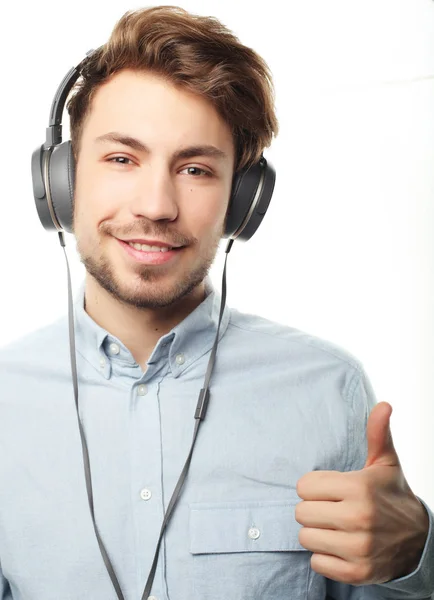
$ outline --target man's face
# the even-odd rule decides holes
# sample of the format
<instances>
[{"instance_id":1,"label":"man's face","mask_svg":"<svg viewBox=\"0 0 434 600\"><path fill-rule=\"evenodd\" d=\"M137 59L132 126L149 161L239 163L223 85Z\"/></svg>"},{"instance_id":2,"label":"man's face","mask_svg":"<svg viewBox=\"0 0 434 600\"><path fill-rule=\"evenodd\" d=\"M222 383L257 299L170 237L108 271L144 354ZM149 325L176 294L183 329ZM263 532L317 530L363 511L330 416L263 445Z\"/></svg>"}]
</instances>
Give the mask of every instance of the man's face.
<instances>
[{"instance_id":1,"label":"man's face","mask_svg":"<svg viewBox=\"0 0 434 600\"><path fill-rule=\"evenodd\" d=\"M232 183L235 149L230 129L210 104L202 98L175 87L158 76L125 70L114 76L96 92L84 126L76 172L73 231L76 237L78 253L88 272L100 286L124 303L141 308L156 308L168 306L187 295L202 282L213 262L223 230ZM135 239L167 242L167 246L184 246L171 252L144 256L121 241ZM99 137L112 132L138 139L146 148L140 149L115 141L97 141ZM200 150L187 157L175 156L178 151L203 145L215 147L223 152L223 156L209 156ZM160 263L149 264L154 259Z\"/></svg>"}]
</instances>

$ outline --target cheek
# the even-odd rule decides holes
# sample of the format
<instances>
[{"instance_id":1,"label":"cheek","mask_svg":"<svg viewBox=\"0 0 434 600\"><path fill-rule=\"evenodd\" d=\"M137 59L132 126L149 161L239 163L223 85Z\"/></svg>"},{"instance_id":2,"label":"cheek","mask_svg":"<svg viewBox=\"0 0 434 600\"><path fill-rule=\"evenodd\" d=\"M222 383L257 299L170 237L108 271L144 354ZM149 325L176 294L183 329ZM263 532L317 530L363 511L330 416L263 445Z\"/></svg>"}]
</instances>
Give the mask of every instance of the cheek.
<instances>
[{"instance_id":1,"label":"cheek","mask_svg":"<svg viewBox=\"0 0 434 600\"><path fill-rule=\"evenodd\" d=\"M111 202L120 197L120 192L124 195L129 193L128 184L131 179L118 177L115 173L108 173L104 165L97 163L93 157L87 161L84 155L77 168L76 173L76 193L78 197L78 206L80 206L80 199L83 199L83 204L86 203L86 210L88 207L88 203L86 199L90 199L89 205L93 208L109 207Z\"/></svg>"},{"instance_id":2,"label":"cheek","mask_svg":"<svg viewBox=\"0 0 434 600\"><path fill-rule=\"evenodd\" d=\"M116 193L112 186L108 186L106 182L87 179L83 177L80 184L76 186L74 201L75 206L74 208L76 223L84 230L90 230L98 227L102 221L112 218L118 208L119 200L119 193Z\"/></svg>"},{"instance_id":3,"label":"cheek","mask_svg":"<svg viewBox=\"0 0 434 600\"><path fill-rule=\"evenodd\" d=\"M189 209L187 213L185 211L180 223L180 227L182 222L192 235L198 239L201 243L206 245L214 238L218 235L223 224L225 214L221 209L221 205L219 208L207 206L201 206L200 209L194 210Z\"/></svg>"},{"instance_id":4,"label":"cheek","mask_svg":"<svg viewBox=\"0 0 434 600\"><path fill-rule=\"evenodd\" d=\"M180 216L182 220L196 237L201 238L206 234L210 235L217 234L220 230L223 224L227 209L229 200L226 196L226 191L221 189L216 190L212 193L207 190L191 190L191 196L183 201L182 211L180 211ZM231 193L228 190L227 194Z\"/></svg>"}]
</instances>

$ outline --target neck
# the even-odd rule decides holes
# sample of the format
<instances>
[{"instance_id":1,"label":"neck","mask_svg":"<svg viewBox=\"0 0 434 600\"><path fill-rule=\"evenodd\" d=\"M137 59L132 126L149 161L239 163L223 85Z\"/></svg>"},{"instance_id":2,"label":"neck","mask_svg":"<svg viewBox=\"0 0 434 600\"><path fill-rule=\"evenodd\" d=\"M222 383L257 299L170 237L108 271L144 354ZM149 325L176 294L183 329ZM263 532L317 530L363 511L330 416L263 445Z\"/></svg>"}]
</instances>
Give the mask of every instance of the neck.
<instances>
[{"instance_id":1,"label":"neck","mask_svg":"<svg viewBox=\"0 0 434 600\"><path fill-rule=\"evenodd\" d=\"M85 311L98 325L120 340L130 351L136 362L146 371L147 363L158 340L189 315L205 298L205 286L204 281L189 294L171 306L156 309L138 308L121 302L103 288L87 273L85 285Z\"/></svg>"}]
</instances>

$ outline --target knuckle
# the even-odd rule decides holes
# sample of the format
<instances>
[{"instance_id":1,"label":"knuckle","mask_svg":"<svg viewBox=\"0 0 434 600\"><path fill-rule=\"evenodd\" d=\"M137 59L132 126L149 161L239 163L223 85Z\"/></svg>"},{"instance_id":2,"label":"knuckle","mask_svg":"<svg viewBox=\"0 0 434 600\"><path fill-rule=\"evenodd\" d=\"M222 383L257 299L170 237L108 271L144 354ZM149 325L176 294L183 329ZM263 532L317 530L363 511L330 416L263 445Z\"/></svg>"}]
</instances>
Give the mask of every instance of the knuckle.
<instances>
[{"instance_id":1,"label":"knuckle","mask_svg":"<svg viewBox=\"0 0 434 600\"><path fill-rule=\"evenodd\" d=\"M349 583L353 585L362 585L364 581L363 572L359 565L354 565L350 572L349 578L347 583Z\"/></svg>"},{"instance_id":2,"label":"knuckle","mask_svg":"<svg viewBox=\"0 0 434 600\"><path fill-rule=\"evenodd\" d=\"M339 580L346 584L357 586L358 585L365 585L367 581L369 581L372 575L372 570L369 564L366 563L364 564L359 563L355 564L349 564L349 563L343 566L339 574Z\"/></svg>"},{"instance_id":3,"label":"knuckle","mask_svg":"<svg viewBox=\"0 0 434 600\"><path fill-rule=\"evenodd\" d=\"M373 540L372 536L368 535L364 535L359 538L356 549L357 555L364 558L368 558L371 556L373 549Z\"/></svg>"},{"instance_id":4,"label":"knuckle","mask_svg":"<svg viewBox=\"0 0 434 600\"><path fill-rule=\"evenodd\" d=\"M343 571L340 575L340 579L343 583L352 585L357 584L360 578L360 573L359 569L357 565L352 565L348 564L343 570Z\"/></svg>"},{"instance_id":5,"label":"knuckle","mask_svg":"<svg viewBox=\"0 0 434 600\"><path fill-rule=\"evenodd\" d=\"M362 475L358 483L358 495L357 497L367 504L370 504L375 496L377 483L372 479L368 473L363 474L362 470Z\"/></svg>"},{"instance_id":6,"label":"knuckle","mask_svg":"<svg viewBox=\"0 0 434 600\"><path fill-rule=\"evenodd\" d=\"M374 512L372 507L368 502L365 507L359 511L357 520L359 528L364 531L368 531L372 530L374 521Z\"/></svg>"},{"instance_id":7,"label":"knuckle","mask_svg":"<svg viewBox=\"0 0 434 600\"><path fill-rule=\"evenodd\" d=\"M369 582L372 576L372 568L370 564L368 563L364 563L366 564L359 565L357 570L356 573L356 584L357 582L360 586Z\"/></svg>"}]
</instances>

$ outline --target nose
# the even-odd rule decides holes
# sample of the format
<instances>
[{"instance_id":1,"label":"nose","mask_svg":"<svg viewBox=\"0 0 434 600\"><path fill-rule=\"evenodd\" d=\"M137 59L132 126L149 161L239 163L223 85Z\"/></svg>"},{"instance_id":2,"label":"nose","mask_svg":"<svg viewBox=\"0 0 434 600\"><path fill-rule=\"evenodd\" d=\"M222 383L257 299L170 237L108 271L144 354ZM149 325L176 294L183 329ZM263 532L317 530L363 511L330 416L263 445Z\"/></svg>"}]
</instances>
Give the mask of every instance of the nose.
<instances>
[{"instance_id":1,"label":"nose","mask_svg":"<svg viewBox=\"0 0 434 600\"><path fill-rule=\"evenodd\" d=\"M176 188L172 179L169 169L162 165L149 165L143 168L143 172L142 176L138 178L137 187L133 202L131 204L131 210L134 216L143 216L153 221L166 220L174 221L178 215L178 209L176 192Z\"/></svg>"}]
</instances>

